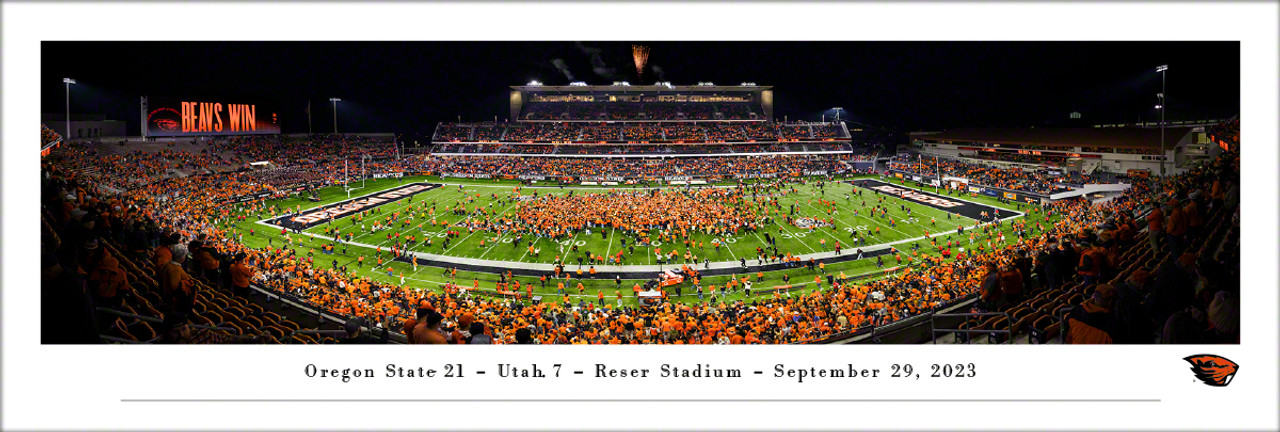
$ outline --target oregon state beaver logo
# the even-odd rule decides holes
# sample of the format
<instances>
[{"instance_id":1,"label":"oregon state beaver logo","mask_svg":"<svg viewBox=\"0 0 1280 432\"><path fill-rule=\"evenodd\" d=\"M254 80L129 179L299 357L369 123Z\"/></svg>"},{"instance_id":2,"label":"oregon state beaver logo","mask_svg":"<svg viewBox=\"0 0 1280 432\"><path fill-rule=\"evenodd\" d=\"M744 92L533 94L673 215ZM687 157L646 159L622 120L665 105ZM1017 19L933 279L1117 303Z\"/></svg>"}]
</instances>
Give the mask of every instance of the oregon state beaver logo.
<instances>
[{"instance_id":1,"label":"oregon state beaver logo","mask_svg":"<svg viewBox=\"0 0 1280 432\"><path fill-rule=\"evenodd\" d=\"M794 225L800 228L809 229L827 227L832 225L828 222L820 219L803 217L794 220Z\"/></svg>"},{"instance_id":2,"label":"oregon state beaver logo","mask_svg":"<svg viewBox=\"0 0 1280 432\"><path fill-rule=\"evenodd\" d=\"M163 107L151 111L148 115L148 121L154 129L165 132L177 132L179 129L179 121L180 115L176 109Z\"/></svg>"},{"instance_id":3,"label":"oregon state beaver logo","mask_svg":"<svg viewBox=\"0 0 1280 432\"><path fill-rule=\"evenodd\" d=\"M1238 370L1238 365L1230 360L1220 356L1204 354L1185 357L1184 359L1193 365L1191 369L1194 372L1195 376L1207 385L1214 386L1227 386L1231 381Z\"/></svg>"}]
</instances>

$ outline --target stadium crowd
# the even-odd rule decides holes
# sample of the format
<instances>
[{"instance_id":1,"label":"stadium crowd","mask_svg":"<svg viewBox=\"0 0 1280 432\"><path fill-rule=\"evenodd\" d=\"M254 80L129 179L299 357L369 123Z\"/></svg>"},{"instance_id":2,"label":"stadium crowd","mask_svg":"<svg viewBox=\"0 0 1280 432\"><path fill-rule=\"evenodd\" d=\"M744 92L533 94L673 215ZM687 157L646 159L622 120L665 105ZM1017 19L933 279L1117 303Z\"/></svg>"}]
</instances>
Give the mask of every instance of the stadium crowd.
<instances>
[{"instance_id":1,"label":"stadium crowd","mask_svg":"<svg viewBox=\"0 0 1280 432\"><path fill-rule=\"evenodd\" d=\"M645 103L642 110L646 119L653 120L678 120L683 118L678 105L669 103Z\"/></svg>"},{"instance_id":2,"label":"stadium crowd","mask_svg":"<svg viewBox=\"0 0 1280 432\"><path fill-rule=\"evenodd\" d=\"M981 165L958 160L929 157L919 158L899 155L890 161L889 168L914 174L932 176L939 172L944 176L954 176L968 179L972 184L1018 191L1047 194L1069 189L1068 187L1056 185L1062 179L1048 175L1043 170L1025 170L1017 167L1001 168ZM1086 175L1079 180L1086 183L1093 180Z\"/></svg>"},{"instance_id":3,"label":"stadium crowd","mask_svg":"<svg viewBox=\"0 0 1280 432\"><path fill-rule=\"evenodd\" d=\"M42 123L41 126L41 146L42 148L61 139L61 137L59 134Z\"/></svg>"},{"instance_id":4,"label":"stadium crowd","mask_svg":"<svg viewBox=\"0 0 1280 432\"><path fill-rule=\"evenodd\" d=\"M717 105L718 111L723 114L723 119L730 120L739 120L752 119L751 114L754 110L750 104L742 103L725 103Z\"/></svg>"},{"instance_id":5,"label":"stadium crowd","mask_svg":"<svg viewBox=\"0 0 1280 432\"><path fill-rule=\"evenodd\" d=\"M330 160L342 159L359 160L364 157L379 159L395 157L395 141L390 139L338 134L340 135L316 135L308 137L268 136L238 136L213 139L209 150L216 152L227 152L238 158L238 162L243 164L258 161L269 161L280 166L289 166L299 164L313 164Z\"/></svg>"},{"instance_id":6,"label":"stadium crowd","mask_svg":"<svg viewBox=\"0 0 1280 432\"><path fill-rule=\"evenodd\" d=\"M490 124L477 125L474 134L474 139L478 141L499 141L505 131L505 127L494 123L488 123Z\"/></svg>"},{"instance_id":7,"label":"stadium crowd","mask_svg":"<svg viewBox=\"0 0 1280 432\"><path fill-rule=\"evenodd\" d=\"M228 230L229 223L288 211L268 206L261 199L237 203L237 198L275 192L272 186L237 173L214 173L209 167L265 159L305 167L304 160L335 160L339 155L386 154L385 143L331 137L317 144L228 139L214 145L218 152L187 153L170 149L148 154L97 157L92 149L60 148L42 163L42 306L45 332L56 340L93 341L106 327L93 312L96 305L114 306L132 301L131 281L144 277L115 260L103 244L119 245L132 257L150 264L162 294L154 311L168 318L192 315L196 300L220 285L242 290L251 281L339 313L403 332L411 343L806 343L869 325L883 325L941 307L969 296L978 296L978 310L1001 311L1032 292L1062 292L1073 304L1065 340L1072 343L1231 343L1239 340L1238 241L1216 242L1224 232L1238 236L1239 153L1226 152L1215 161L1166 180L1141 180L1121 196L1101 205L1074 199L1032 209L1029 217L1013 223L1018 238L1004 241L991 224L966 231L993 243L961 252L950 234L935 233L923 248L940 252L938 256L923 254L918 246L906 254L908 270L888 279L864 283L832 278L821 289L799 295L760 289L748 301L664 303L656 308L616 308L582 299L531 303L518 287L532 288L536 279L502 280L513 296L482 296L477 282L449 284L443 290L420 290L378 282L303 254L304 246L293 242L251 250L241 244L243 234ZM667 231L749 229L752 223L767 223L768 198L747 199L743 189L657 192L654 200L629 200L627 194L587 194L572 197L540 197L509 221L495 216L489 223L522 227L533 234L601 226L631 229L637 236L665 223ZM416 156L388 162L387 169L503 175L541 173L549 176L680 175L728 176L739 173L841 170L849 156L682 158L655 165L639 160ZM1041 189L1044 179L946 161L946 168L994 186ZM899 161L894 163L911 172L931 173L934 161ZM751 279L749 275L729 282L720 291L741 292ZM206 170L205 175L166 175L170 170ZM620 201L645 206L634 211L620 209ZM235 154L239 161L228 164L222 153ZM329 164L312 165L314 170L332 172ZM1127 263L1131 254L1149 258Z\"/></svg>"},{"instance_id":8,"label":"stadium crowd","mask_svg":"<svg viewBox=\"0 0 1280 432\"><path fill-rule=\"evenodd\" d=\"M786 125L779 125L778 130L782 139L798 140L799 139L809 139L813 138L812 130L810 126L806 125L784 124Z\"/></svg>"},{"instance_id":9,"label":"stadium crowd","mask_svg":"<svg viewBox=\"0 0 1280 432\"><path fill-rule=\"evenodd\" d=\"M464 125L448 123L442 123L437 128L433 140L440 141L468 141L472 139L471 134L475 126L468 124Z\"/></svg>"},{"instance_id":10,"label":"stadium crowd","mask_svg":"<svg viewBox=\"0 0 1280 432\"><path fill-rule=\"evenodd\" d=\"M654 123L639 122L617 123L573 122L535 122L468 124L442 123L437 127L434 140L438 142L464 141L553 142L581 141L585 142L608 141L702 141L793 140L831 140L848 138L840 126L801 123L732 122L711 121L695 123L686 122Z\"/></svg>"},{"instance_id":11,"label":"stadium crowd","mask_svg":"<svg viewBox=\"0 0 1280 432\"><path fill-rule=\"evenodd\" d=\"M1106 153L1129 154L1140 154L1157 155L1160 153L1158 148L1126 148L1104 147L1090 147L1086 146L1081 148L1082 152Z\"/></svg>"},{"instance_id":12,"label":"stadium crowd","mask_svg":"<svg viewBox=\"0 0 1280 432\"><path fill-rule=\"evenodd\" d=\"M1228 143L1232 149L1236 149L1240 142L1239 133L1240 133L1238 117L1229 121L1224 121L1209 127L1206 132L1212 139Z\"/></svg>"},{"instance_id":13,"label":"stadium crowd","mask_svg":"<svg viewBox=\"0 0 1280 432\"><path fill-rule=\"evenodd\" d=\"M416 158L409 162L422 164L408 167L410 171L471 174L516 175L537 175L551 177L601 177L612 176L632 178L659 178L664 176L731 177L738 175L761 174L794 175L807 171L827 171L834 174L849 171L849 167L842 162L847 160L847 155L784 155L780 156L761 156L694 158L674 158L661 161L626 159L566 158L487 156L445 156Z\"/></svg>"},{"instance_id":14,"label":"stadium crowd","mask_svg":"<svg viewBox=\"0 0 1280 432\"><path fill-rule=\"evenodd\" d=\"M526 120L602 120L617 121L640 120L751 120L751 113L760 111L748 103L731 103L713 104L709 103L633 102L590 103L584 102L562 103L549 103L542 102L526 104L520 118Z\"/></svg>"},{"instance_id":15,"label":"stadium crowd","mask_svg":"<svg viewBox=\"0 0 1280 432\"><path fill-rule=\"evenodd\" d=\"M1042 156L1004 153L984 152L976 152L971 154L961 154L960 157L988 160L1012 162L1045 166L1061 167L1066 165L1066 157L1054 155Z\"/></svg>"},{"instance_id":16,"label":"stadium crowd","mask_svg":"<svg viewBox=\"0 0 1280 432\"><path fill-rule=\"evenodd\" d=\"M689 104L678 108L684 119L691 120L710 120L718 118L715 107L708 104Z\"/></svg>"}]
</instances>

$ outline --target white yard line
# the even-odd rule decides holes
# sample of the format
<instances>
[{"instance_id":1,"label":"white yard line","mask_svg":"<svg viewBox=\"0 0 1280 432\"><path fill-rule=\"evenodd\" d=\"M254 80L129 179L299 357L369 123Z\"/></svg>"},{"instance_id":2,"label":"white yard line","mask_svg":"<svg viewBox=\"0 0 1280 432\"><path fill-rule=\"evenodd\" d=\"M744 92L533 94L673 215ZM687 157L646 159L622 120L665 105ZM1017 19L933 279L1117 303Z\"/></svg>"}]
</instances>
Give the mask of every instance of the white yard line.
<instances>
[{"instance_id":1,"label":"white yard line","mask_svg":"<svg viewBox=\"0 0 1280 432\"><path fill-rule=\"evenodd\" d=\"M900 234L905 236L909 236L911 235L896 229L890 225L885 223L878 220L873 216L870 217L858 212L855 217L859 217L870 220L874 223L880 226L887 228ZM869 212L873 210L867 209L863 209Z\"/></svg>"},{"instance_id":2,"label":"white yard line","mask_svg":"<svg viewBox=\"0 0 1280 432\"><path fill-rule=\"evenodd\" d=\"M409 276L412 276L428 267L429 266L423 265L419 265L417 269L412 272ZM414 265L410 264L408 264L412 267ZM410 279L407 276L406 279Z\"/></svg>"},{"instance_id":3,"label":"white yard line","mask_svg":"<svg viewBox=\"0 0 1280 432\"><path fill-rule=\"evenodd\" d=\"M534 236L532 240L530 241L530 245L525 247L525 252L518 259L518 261L524 261L525 256L527 256L529 252L527 247L534 246L539 238L539 237Z\"/></svg>"},{"instance_id":4,"label":"white yard line","mask_svg":"<svg viewBox=\"0 0 1280 432\"><path fill-rule=\"evenodd\" d=\"M557 242L556 244L564 248L564 254L561 258L561 264L567 265L569 261L569 254L574 253L572 249L575 239L578 234L575 230L575 234L570 238L568 245L561 245Z\"/></svg>"},{"instance_id":5,"label":"white yard line","mask_svg":"<svg viewBox=\"0 0 1280 432\"><path fill-rule=\"evenodd\" d=\"M606 251L606 255L605 253L604 255L606 258L610 256L613 240L616 230L616 228L610 230L609 241Z\"/></svg>"},{"instance_id":6,"label":"white yard line","mask_svg":"<svg viewBox=\"0 0 1280 432\"><path fill-rule=\"evenodd\" d=\"M363 239L367 236L373 235L376 233L381 233L381 231L369 231L369 233L362 233L359 235L352 236L352 241ZM390 208L390 211L395 212L401 211L405 208L411 206L400 206L402 207ZM347 220L352 216L346 216L341 220ZM351 229L351 224L346 227ZM394 230L394 228L389 228L390 230ZM384 231L389 229L383 229Z\"/></svg>"},{"instance_id":7,"label":"white yard line","mask_svg":"<svg viewBox=\"0 0 1280 432\"><path fill-rule=\"evenodd\" d=\"M478 258L481 259L490 251L499 244L501 243L501 240L505 239L507 234L506 231L499 236L497 240L494 241L492 245L481 254Z\"/></svg>"},{"instance_id":8,"label":"white yard line","mask_svg":"<svg viewBox=\"0 0 1280 432\"><path fill-rule=\"evenodd\" d=\"M757 237L757 239L761 242L762 246L760 248L767 251L771 248L770 244L761 237L757 232L753 232L753 235ZM756 259L760 259L759 255ZM766 251L766 255L768 254Z\"/></svg>"},{"instance_id":9,"label":"white yard line","mask_svg":"<svg viewBox=\"0 0 1280 432\"><path fill-rule=\"evenodd\" d=\"M866 219L870 220L874 223L881 226L889 229L905 236L910 236L910 234L900 231L885 223L879 221L874 217L869 217L860 213L856 216ZM873 210L867 209L863 209L869 212Z\"/></svg>"},{"instance_id":10,"label":"white yard line","mask_svg":"<svg viewBox=\"0 0 1280 432\"><path fill-rule=\"evenodd\" d=\"M803 237L798 237L788 229L787 230L786 224L775 220L775 224L787 232L791 239L796 241L800 243L813 252L817 253L818 251L814 249L802 240Z\"/></svg>"},{"instance_id":11,"label":"white yard line","mask_svg":"<svg viewBox=\"0 0 1280 432\"><path fill-rule=\"evenodd\" d=\"M817 228L809 231L811 232L815 231L820 232L824 235L833 240L837 242L841 241L837 236L832 235L821 228ZM806 205L814 209L819 211L820 214L826 212L821 209L811 204L806 202ZM833 215L832 214L832 218L838 223L843 222L848 226L848 222L841 221L841 220ZM831 247L834 248L834 244L832 244ZM899 232L901 234L907 234ZM835 225L837 227L839 226Z\"/></svg>"},{"instance_id":12,"label":"white yard line","mask_svg":"<svg viewBox=\"0 0 1280 432\"><path fill-rule=\"evenodd\" d=\"M910 235L891 227L891 226L879 221L874 217L870 217L863 215L859 214L858 217L870 220L874 223L878 225L889 229L903 235L909 236Z\"/></svg>"},{"instance_id":13,"label":"white yard line","mask_svg":"<svg viewBox=\"0 0 1280 432\"><path fill-rule=\"evenodd\" d=\"M738 259L734 253L733 254L732 249L726 239L723 235L720 239L721 244L725 249L729 251L729 252L733 258L733 260L737 261Z\"/></svg>"},{"instance_id":14,"label":"white yard line","mask_svg":"<svg viewBox=\"0 0 1280 432\"><path fill-rule=\"evenodd\" d=\"M484 231L482 230L477 230L470 233L465 237L461 239L451 247L443 252L446 254L453 249L460 245L467 239L474 235L477 232ZM496 215L505 213L505 211L518 204L517 202L508 207L502 211L494 214ZM486 218L486 222L490 219Z\"/></svg>"}]
</instances>

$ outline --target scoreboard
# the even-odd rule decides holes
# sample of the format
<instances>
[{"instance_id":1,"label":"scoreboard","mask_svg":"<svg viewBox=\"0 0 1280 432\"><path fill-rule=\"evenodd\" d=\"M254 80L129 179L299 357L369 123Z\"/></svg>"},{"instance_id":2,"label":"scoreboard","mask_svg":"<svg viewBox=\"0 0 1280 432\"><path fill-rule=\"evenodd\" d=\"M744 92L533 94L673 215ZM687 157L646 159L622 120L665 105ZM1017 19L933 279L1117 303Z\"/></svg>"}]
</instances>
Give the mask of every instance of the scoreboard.
<instances>
[{"instance_id":1,"label":"scoreboard","mask_svg":"<svg viewBox=\"0 0 1280 432\"><path fill-rule=\"evenodd\" d=\"M278 113L260 104L204 99L152 98L148 99L147 116L147 136L165 136L169 137L186 136L271 134L280 134Z\"/></svg>"}]
</instances>

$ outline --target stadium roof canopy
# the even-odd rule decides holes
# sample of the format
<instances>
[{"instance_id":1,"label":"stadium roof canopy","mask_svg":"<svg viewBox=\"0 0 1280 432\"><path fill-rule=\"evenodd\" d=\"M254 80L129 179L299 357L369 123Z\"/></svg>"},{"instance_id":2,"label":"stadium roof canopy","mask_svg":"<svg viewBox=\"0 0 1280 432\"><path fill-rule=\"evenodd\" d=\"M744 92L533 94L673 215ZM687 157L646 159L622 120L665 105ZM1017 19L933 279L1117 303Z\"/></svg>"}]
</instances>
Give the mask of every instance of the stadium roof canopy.
<instances>
[{"instance_id":1,"label":"stadium roof canopy","mask_svg":"<svg viewBox=\"0 0 1280 432\"><path fill-rule=\"evenodd\" d=\"M930 142L944 141L1021 145L1034 145L1056 147L1072 147L1077 146L1115 148L1159 148L1161 132L1160 128L961 128L923 136L918 138ZM1185 136L1192 131L1192 127L1165 127L1165 148L1172 148Z\"/></svg>"},{"instance_id":2,"label":"stadium roof canopy","mask_svg":"<svg viewBox=\"0 0 1280 432\"><path fill-rule=\"evenodd\" d=\"M686 93L694 92L713 93L744 92L757 92L772 89L772 86L725 86L707 85L685 86L647 85L581 85L559 86L537 85L524 85L522 86L511 86L512 89L528 92L557 93Z\"/></svg>"}]
</instances>

